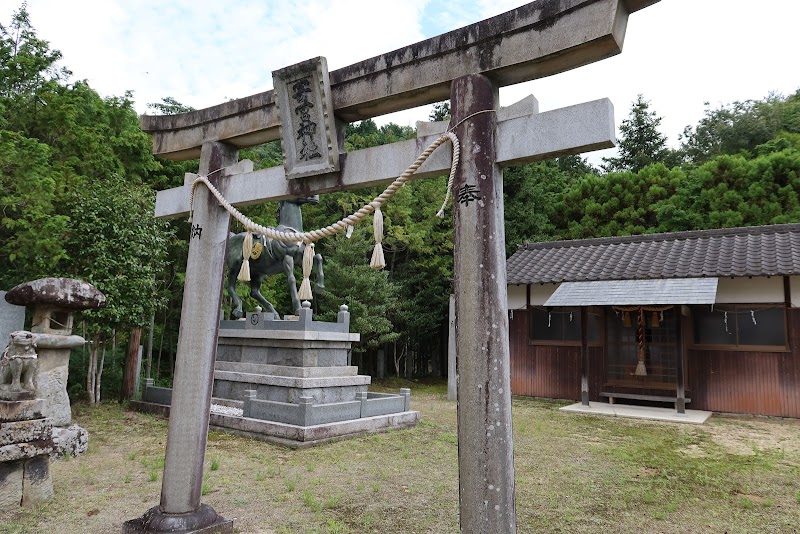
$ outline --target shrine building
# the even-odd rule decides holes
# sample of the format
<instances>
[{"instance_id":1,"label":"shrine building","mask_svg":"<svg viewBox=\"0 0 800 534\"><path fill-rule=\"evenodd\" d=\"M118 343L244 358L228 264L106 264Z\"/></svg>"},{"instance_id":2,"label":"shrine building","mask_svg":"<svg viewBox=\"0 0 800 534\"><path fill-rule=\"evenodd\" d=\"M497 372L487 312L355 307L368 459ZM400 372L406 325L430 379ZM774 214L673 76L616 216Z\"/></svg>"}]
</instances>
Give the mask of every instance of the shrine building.
<instances>
[{"instance_id":1,"label":"shrine building","mask_svg":"<svg viewBox=\"0 0 800 534\"><path fill-rule=\"evenodd\" d=\"M679 413L688 408L717 412L800 417L800 224L778 225L525 244L507 260L512 394L576 400L656 405L673 404Z\"/></svg>"}]
</instances>

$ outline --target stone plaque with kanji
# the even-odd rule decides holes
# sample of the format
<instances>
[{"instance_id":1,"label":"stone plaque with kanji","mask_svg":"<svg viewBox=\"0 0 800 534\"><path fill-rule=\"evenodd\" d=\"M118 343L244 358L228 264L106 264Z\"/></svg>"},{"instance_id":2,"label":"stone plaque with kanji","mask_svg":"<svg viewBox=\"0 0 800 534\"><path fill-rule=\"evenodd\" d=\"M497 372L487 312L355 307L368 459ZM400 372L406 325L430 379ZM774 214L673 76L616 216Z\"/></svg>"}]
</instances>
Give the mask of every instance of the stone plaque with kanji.
<instances>
[{"instance_id":1,"label":"stone plaque with kanji","mask_svg":"<svg viewBox=\"0 0 800 534\"><path fill-rule=\"evenodd\" d=\"M326 61L324 57L318 57L273 72L274 94L280 117L283 160L287 179L298 178L339 171L339 154L333 114L333 103Z\"/></svg>"}]
</instances>

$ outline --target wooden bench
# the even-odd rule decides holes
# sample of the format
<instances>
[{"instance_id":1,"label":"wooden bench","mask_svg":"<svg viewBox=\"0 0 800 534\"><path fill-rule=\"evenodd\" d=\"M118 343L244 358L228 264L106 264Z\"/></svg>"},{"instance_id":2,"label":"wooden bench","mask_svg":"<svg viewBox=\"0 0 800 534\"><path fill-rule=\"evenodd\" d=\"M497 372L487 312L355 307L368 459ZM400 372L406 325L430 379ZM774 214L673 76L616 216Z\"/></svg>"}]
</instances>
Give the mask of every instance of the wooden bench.
<instances>
[{"instance_id":1,"label":"wooden bench","mask_svg":"<svg viewBox=\"0 0 800 534\"><path fill-rule=\"evenodd\" d=\"M675 396L666 396L613 392L601 392L600 396L609 398L609 404L614 404L614 399L616 398L648 401L657 402L673 403L677 411L682 412L678 404L678 398ZM691 402L691 398L684 398L683 401L684 405Z\"/></svg>"}]
</instances>

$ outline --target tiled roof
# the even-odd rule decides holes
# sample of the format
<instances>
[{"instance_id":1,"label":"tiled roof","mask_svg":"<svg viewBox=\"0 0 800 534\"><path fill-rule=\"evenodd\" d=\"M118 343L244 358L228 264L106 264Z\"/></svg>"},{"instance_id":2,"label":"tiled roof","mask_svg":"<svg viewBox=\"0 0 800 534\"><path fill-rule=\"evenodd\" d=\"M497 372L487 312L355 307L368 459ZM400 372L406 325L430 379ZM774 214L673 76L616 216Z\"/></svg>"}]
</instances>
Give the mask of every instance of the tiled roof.
<instances>
[{"instance_id":1,"label":"tiled roof","mask_svg":"<svg viewBox=\"0 0 800 534\"><path fill-rule=\"evenodd\" d=\"M507 261L508 284L524 284L575 281L684 278L735 276L775 276L800 274L800 223L764 226L565 241L526 244L518 249Z\"/></svg>"}]
</instances>

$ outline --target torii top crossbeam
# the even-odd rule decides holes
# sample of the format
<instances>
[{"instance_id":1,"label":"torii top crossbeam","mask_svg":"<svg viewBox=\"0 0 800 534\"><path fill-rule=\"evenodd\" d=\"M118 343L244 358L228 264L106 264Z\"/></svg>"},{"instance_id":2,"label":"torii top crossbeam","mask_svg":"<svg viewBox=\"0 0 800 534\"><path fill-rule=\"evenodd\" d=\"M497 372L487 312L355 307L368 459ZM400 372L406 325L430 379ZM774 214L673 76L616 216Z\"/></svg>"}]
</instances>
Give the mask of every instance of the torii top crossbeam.
<instances>
[{"instance_id":1,"label":"torii top crossbeam","mask_svg":"<svg viewBox=\"0 0 800 534\"><path fill-rule=\"evenodd\" d=\"M466 74L485 74L501 87L552 75L621 53L629 14L654 4L659 0L537 0L497 16L331 72L330 76L335 116L344 121L356 121L449 99L451 81ZM208 108L178 115L141 117L141 128L153 135L154 153L174 160L198 159L202 142L221 141L243 148L279 139L280 119L275 105L274 92L270 90Z\"/></svg>"}]
</instances>

